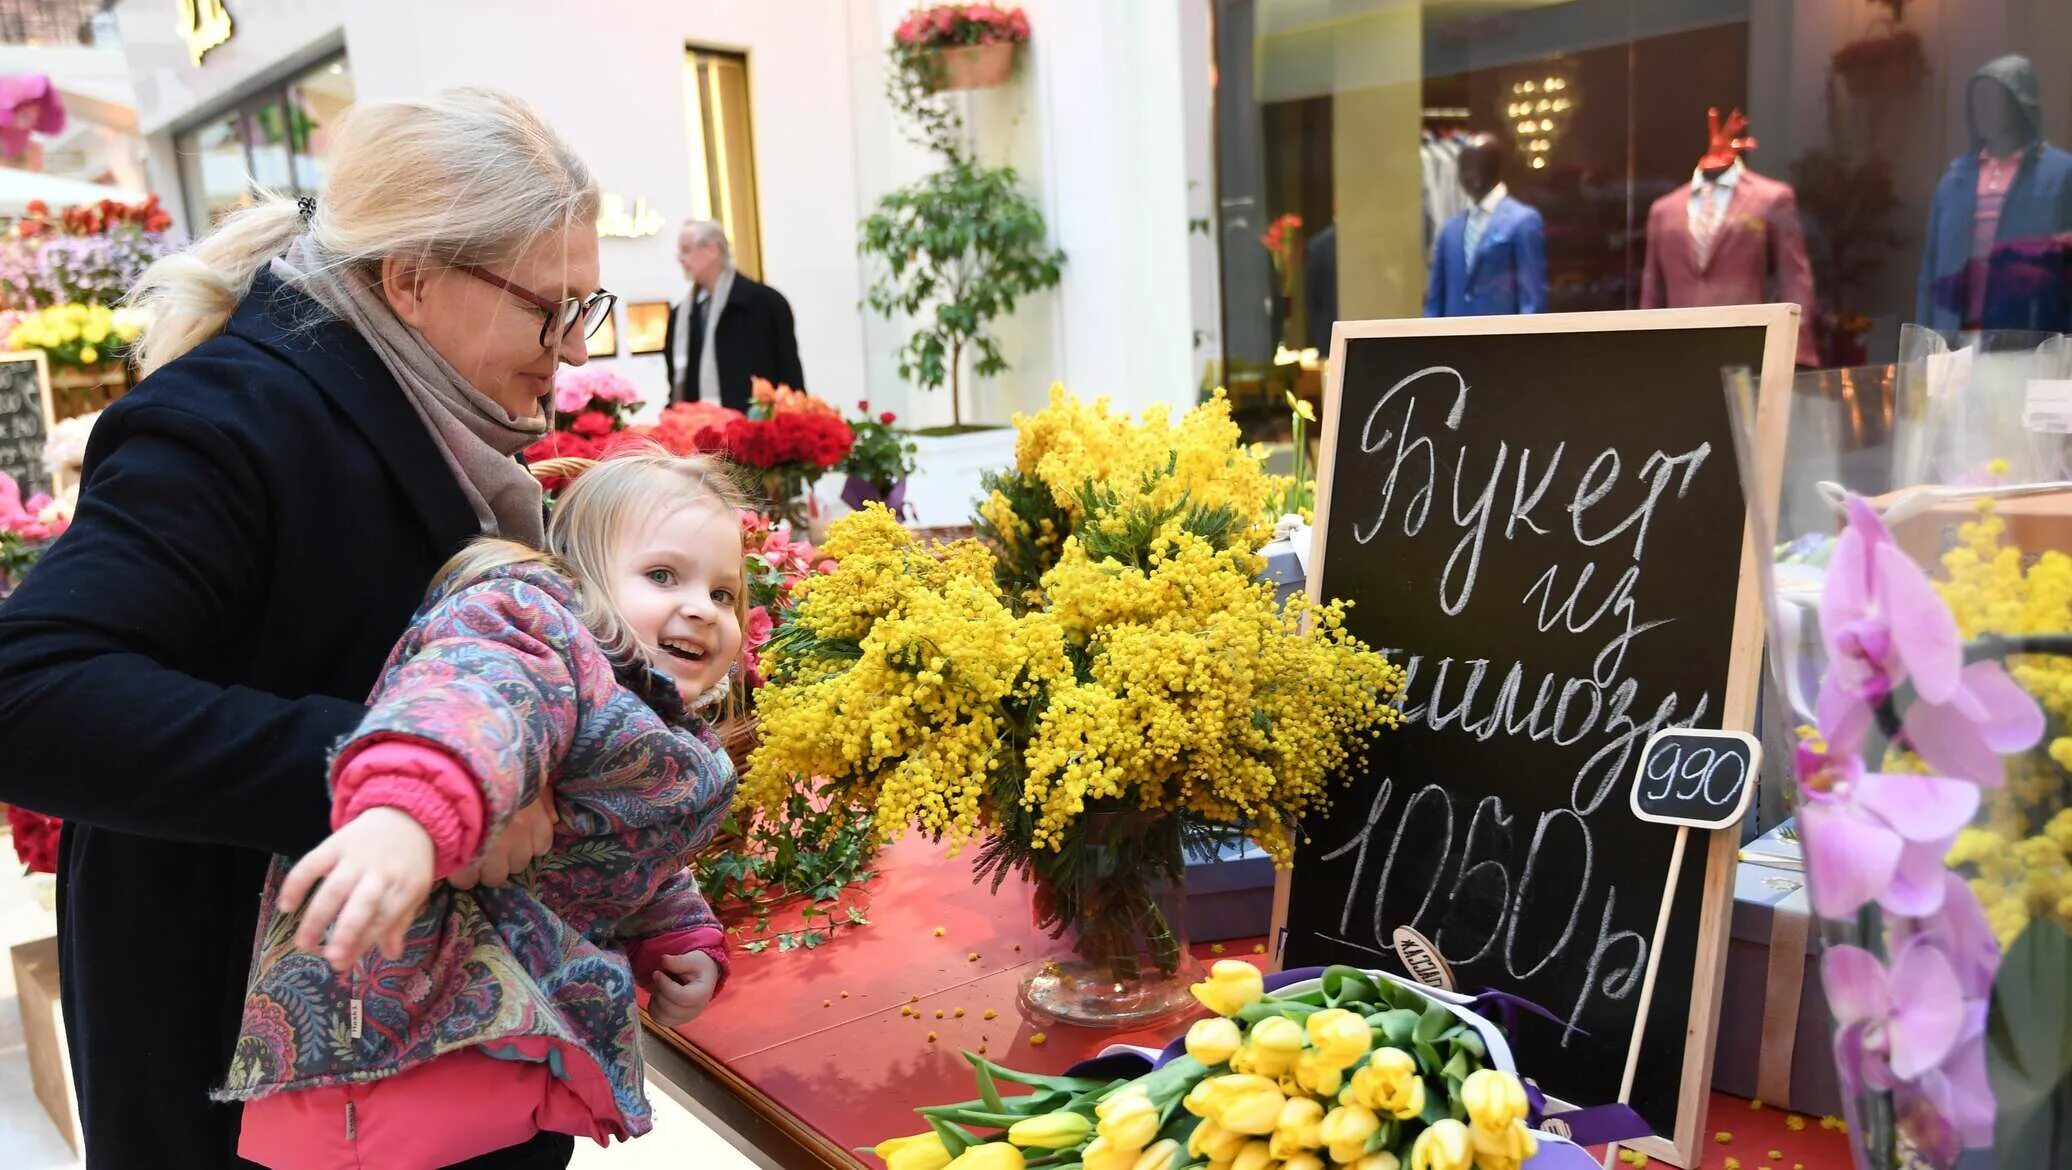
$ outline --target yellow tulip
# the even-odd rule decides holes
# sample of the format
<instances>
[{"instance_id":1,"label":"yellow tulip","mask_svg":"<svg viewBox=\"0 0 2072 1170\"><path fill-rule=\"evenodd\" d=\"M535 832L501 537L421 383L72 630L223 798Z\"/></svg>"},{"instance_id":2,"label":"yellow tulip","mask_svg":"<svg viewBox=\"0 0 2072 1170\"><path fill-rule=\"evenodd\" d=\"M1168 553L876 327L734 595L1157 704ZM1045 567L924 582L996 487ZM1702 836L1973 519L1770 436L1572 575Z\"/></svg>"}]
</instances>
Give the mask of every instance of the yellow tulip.
<instances>
[{"instance_id":1,"label":"yellow tulip","mask_svg":"<svg viewBox=\"0 0 2072 1170\"><path fill-rule=\"evenodd\" d=\"M1025 1160L1021 1151L1009 1143L990 1143L971 1147L948 1164L947 1170L1025 1170Z\"/></svg>"},{"instance_id":2,"label":"yellow tulip","mask_svg":"<svg viewBox=\"0 0 2072 1170\"><path fill-rule=\"evenodd\" d=\"M1321 1124L1320 1133L1324 1145L1329 1148L1333 1161L1342 1164L1356 1163L1365 1153L1366 1142L1380 1129L1380 1120L1374 1112L1366 1107L1355 1104L1341 1106L1330 1111Z\"/></svg>"},{"instance_id":3,"label":"yellow tulip","mask_svg":"<svg viewBox=\"0 0 2072 1170\"><path fill-rule=\"evenodd\" d=\"M952 1157L944 1147L939 1136L932 1131L906 1137L891 1139L879 1144L874 1151L890 1170L942 1170L950 1164Z\"/></svg>"},{"instance_id":4,"label":"yellow tulip","mask_svg":"<svg viewBox=\"0 0 2072 1170\"><path fill-rule=\"evenodd\" d=\"M1055 1150L1073 1148L1085 1141L1093 1129L1093 1122L1082 1114L1071 1112L1054 1112L1017 1121L1008 1131L1008 1140L1019 1147Z\"/></svg>"},{"instance_id":5,"label":"yellow tulip","mask_svg":"<svg viewBox=\"0 0 2072 1170\"><path fill-rule=\"evenodd\" d=\"M1179 1159L1182 1152L1180 1144L1177 1140L1167 1139L1158 1142L1144 1151L1135 1161L1131 1170L1170 1170Z\"/></svg>"},{"instance_id":6,"label":"yellow tulip","mask_svg":"<svg viewBox=\"0 0 2072 1170\"><path fill-rule=\"evenodd\" d=\"M1227 1018L1218 1016L1196 1022L1189 1028L1186 1038L1186 1050L1189 1056L1207 1066L1226 1064L1242 1045L1243 1038L1235 1022Z\"/></svg>"},{"instance_id":7,"label":"yellow tulip","mask_svg":"<svg viewBox=\"0 0 2072 1170\"><path fill-rule=\"evenodd\" d=\"M1470 1170L1474 1157L1469 1134L1466 1125L1449 1118L1441 1120L1419 1134L1411 1150L1411 1170Z\"/></svg>"},{"instance_id":8,"label":"yellow tulip","mask_svg":"<svg viewBox=\"0 0 2072 1170\"><path fill-rule=\"evenodd\" d=\"M1305 1051L1297 1059L1293 1077L1299 1091L1322 1098L1332 1098L1338 1094L1344 1082L1343 1067L1329 1063L1321 1053L1314 1051Z\"/></svg>"},{"instance_id":9,"label":"yellow tulip","mask_svg":"<svg viewBox=\"0 0 2072 1170\"><path fill-rule=\"evenodd\" d=\"M1225 1128L1240 1133L1261 1137L1274 1132L1287 1098L1278 1085L1266 1078L1255 1076L1221 1077L1220 1106L1216 1118Z\"/></svg>"},{"instance_id":10,"label":"yellow tulip","mask_svg":"<svg viewBox=\"0 0 2072 1170\"><path fill-rule=\"evenodd\" d=\"M1095 1118L1103 1119L1133 1100L1149 1103L1148 1089L1140 1083L1130 1083L1095 1105Z\"/></svg>"},{"instance_id":11,"label":"yellow tulip","mask_svg":"<svg viewBox=\"0 0 2072 1170\"><path fill-rule=\"evenodd\" d=\"M1104 1137L1096 1137L1080 1154L1082 1170L1134 1170L1139 1150L1117 1148Z\"/></svg>"},{"instance_id":12,"label":"yellow tulip","mask_svg":"<svg viewBox=\"0 0 2072 1170\"><path fill-rule=\"evenodd\" d=\"M1191 991L1198 1001L1221 1016L1233 1016L1264 995L1263 976L1259 969L1251 964L1236 960L1220 960L1213 965L1208 980L1192 985Z\"/></svg>"},{"instance_id":13,"label":"yellow tulip","mask_svg":"<svg viewBox=\"0 0 2072 1170\"><path fill-rule=\"evenodd\" d=\"M1211 1077L1198 1082L1188 1093L1182 1103L1187 1112L1199 1118L1213 1120L1218 1116L1221 1106L1221 1092L1219 1088L1219 1078Z\"/></svg>"},{"instance_id":14,"label":"yellow tulip","mask_svg":"<svg viewBox=\"0 0 2072 1170\"><path fill-rule=\"evenodd\" d=\"M1471 1140L1475 1153L1476 1165L1483 1170L1518 1170L1537 1150L1537 1139L1520 1119L1500 1128L1486 1128L1478 1125L1470 1127Z\"/></svg>"},{"instance_id":15,"label":"yellow tulip","mask_svg":"<svg viewBox=\"0 0 2072 1170\"><path fill-rule=\"evenodd\" d=\"M1233 1161L1231 1170L1268 1170L1275 1165L1276 1161L1271 1154L1269 1144L1264 1141L1253 1141L1248 1143Z\"/></svg>"},{"instance_id":16,"label":"yellow tulip","mask_svg":"<svg viewBox=\"0 0 2072 1170\"><path fill-rule=\"evenodd\" d=\"M1372 1038L1370 1028L1364 1018L1352 1012L1341 1009L1328 1009L1308 1017L1305 1026L1307 1038L1323 1062L1339 1069L1349 1068L1369 1052Z\"/></svg>"},{"instance_id":17,"label":"yellow tulip","mask_svg":"<svg viewBox=\"0 0 2072 1170\"><path fill-rule=\"evenodd\" d=\"M1375 1052L1367 1065L1355 1071L1350 1089L1354 1102L1399 1120L1409 1119L1422 1113L1425 1103L1425 1088L1413 1057L1399 1049L1385 1047Z\"/></svg>"},{"instance_id":18,"label":"yellow tulip","mask_svg":"<svg viewBox=\"0 0 2072 1170\"><path fill-rule=\"evenodd\" d=\"M1400 1162L1395 1154L1387 1151L1381 1151L1364 1156L1355 1162L1343 1163L1355 1170L1400 1170Z\"/></svg>"},{"instance_id":19,"label":"yellow tulip","mask_svg":"<svg viewBox=\"0 0 2072 1170\"><path fill-rule=\"evenodd\" d=\"M1461 1086L1461 1100L1473 1125L1483 1130L1498 1131L1528 1117L1529 1103L1521 1082L1514 1074L1494 1069L1482 1069L1471 1074Z\"/></svg>"},{"instance_id":20,"label":"yellow tulip","mask_svg":"<svg viewBox=\"0 0 2072 1170\"><path fill-rule=\"evenodd\" d=\"M107 325L99 321L90 321L82 330L82 339L88 343L97 346L105 342L109 334Z\"/></svg>"},{"instance_id":21,"label":"yellow tulip","mask_svg":"<svg viewBox=\"0 0 2072 1170\"><path fill-rule=\"evenodd\" d=\"M1322 1104L1308 1097L1297 1097L1287 1101L1283 1107L1270 1140L1270 1149L1275 1158L1285 1160L1305 1151L1322 1148L1321 1124L1326 1112Z\"/></svg>"},{"instance_id":22,"label":"yellow tulip","mask_svg":"<svg viewBox=\"0 0 2072 1170\"><path fill-rule=\"evenodd\" d=\"M79 360L85 364L93 364L99 361L100 355L94 347L90 345L82 347L79 353Z\"/></svg>"},{"instance_id":23,"label":"yellow tulip","mask_svg":"<svg viewBox=\"0 0 2072 1170\"><path fill-rule=\"evenodd\" d=\"M1247 1136L1227 1129L1214 1120L1207 1120L1197 1127L1189 1138L1188 1153L1193 1157L1206 1159L1212 1162L1228 1162L1234 1160L1247 1143Z\"/></svg>"},{"instance_id":24,"label":"yellow tulip","mask_svg":"<svg viewBox=\"0 0 2072 1170\"><path fill-rule=\"evenodd\" d=\"M1324 1162L1316 1154L1308 1152L1300 1152L1285 1160L1282 1164L1282 1170L1325 1170Z\"/></svg>"},{"instance_id":25,"label":"yellow tulip","mask_svg":"<svg viewBox=\"0 0 2072 1170\"><path fill-rule=\"evenodd\" d=\"M1107 1111L1098 1122L1097 1131L1112 1147L1134 1151L1142 1150L1153 1142L1161 1125L1160 1111L1145 1094L1135 1093L1115 1098L1106 1103Z\"/></svg>"},{"instance_id":26,"label":"yellow tulip","mask_svg":"<svg viewBox=\"0 0 2072 1170\"><path fill-rule=\"evenodd\" d=\"M1253 1068L1261 1075L1277 1078L1292 1071L1306 1041L1302 1027L1286 1017L1272 1016L1258 1022L1251 1029L1248 1040Z\"/></svg>"}]
</instances>

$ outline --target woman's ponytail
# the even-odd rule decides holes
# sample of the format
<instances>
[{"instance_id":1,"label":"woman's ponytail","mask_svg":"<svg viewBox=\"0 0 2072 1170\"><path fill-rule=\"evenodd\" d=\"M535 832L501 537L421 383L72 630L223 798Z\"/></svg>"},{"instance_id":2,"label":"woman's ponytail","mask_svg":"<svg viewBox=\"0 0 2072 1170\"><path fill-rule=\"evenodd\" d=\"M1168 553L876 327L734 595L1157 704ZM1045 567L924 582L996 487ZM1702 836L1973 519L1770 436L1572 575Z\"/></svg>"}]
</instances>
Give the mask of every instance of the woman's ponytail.
<instances>
[{"instance_id":1,"label":"woman's ponytail","mask_svg":"<svg viewBox=\"0 0 2072 1170\"><path fill-rule=\"evenodd\" d=\"M254 205L229 214L191 247L158 260L147 268L130 294L128 301L145 315L144 329L133 360L142 377L219 333L261 269L284 250L304 226L296 201L267 193Z\"/></svg>"}]
</instances>

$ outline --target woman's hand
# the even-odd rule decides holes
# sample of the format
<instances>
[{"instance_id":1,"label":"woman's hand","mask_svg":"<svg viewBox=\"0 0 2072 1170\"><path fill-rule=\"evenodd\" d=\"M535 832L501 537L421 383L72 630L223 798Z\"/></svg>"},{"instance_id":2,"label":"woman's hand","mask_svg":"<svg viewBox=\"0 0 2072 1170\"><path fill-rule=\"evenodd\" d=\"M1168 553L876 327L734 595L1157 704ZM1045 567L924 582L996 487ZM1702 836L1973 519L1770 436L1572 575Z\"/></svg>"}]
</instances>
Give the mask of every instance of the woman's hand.
<instances>
[{"instance_id":1,"label":"woman's hand","mask_svg":"<svg viewBox=\"0 0 2072 1170\"><path fill-rule=\"evenodd\" d=\"M478 884L494 887L505 885L513 876L523 873L534 860L550 851L556 822L551 789L544 784L533 802L515 811L504 827L488 843L481 858L451 875L447 880L456 889L471 889Z\"/></svg>"},{"instance_id":2,"label":"woman's hand","mask_svg":"<svg viewBox=\"0 0 2072 1170\"><path fill-rule=\"evenodd\" d=\"M280 911L291 914L309 898L294 944L311 954L320 951L335 970L344 972L378 942L384 954L395 959L403 953L405 933L432 886L436 848L430 834L414 819L397 809L377 806L358 815L299 861L287 875L280 897Z\"/></svg>"},{"instance_id":3,"label":"woman's hand","mask_svg":"<svg viewBox=\"0 0 2072 1170\"><path fill-rule=\"evenodd\" d=\"M662 1027L674 1028L690 1022L706 1009L717 989L720 971L715 960L701 950L665 957L653 977L653 993L648 1006L648 1015Z\"/></svg>"}]
</instances>

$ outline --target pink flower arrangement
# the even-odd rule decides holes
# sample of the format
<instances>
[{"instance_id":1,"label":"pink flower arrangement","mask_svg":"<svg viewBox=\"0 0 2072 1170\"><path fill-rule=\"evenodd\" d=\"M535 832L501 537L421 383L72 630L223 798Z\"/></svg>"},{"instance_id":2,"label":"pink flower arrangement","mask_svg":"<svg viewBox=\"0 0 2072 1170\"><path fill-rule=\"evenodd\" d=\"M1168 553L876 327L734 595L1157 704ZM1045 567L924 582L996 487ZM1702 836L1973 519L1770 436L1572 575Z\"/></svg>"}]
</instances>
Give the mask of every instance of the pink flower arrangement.
<instances>
[{"instance_id":1,"label":"pink flower arrangement","mask_svg":"<svg viewBox=\"0 0 2072 1170\"><path fill-rule=\"evenodd\" d=\"M750 691L761 685L760 653L787 615L793 589L807 577L832 571L835 562L821 555L811 542L793 539L790 528L753 511L740 512L751 603L745 635L744 668Z\"/></svg>"},{"instance_id":2,"label":"pink flower arrangement","mask_svg":"<svg viewBox=\"0 0 2072 1170\"><path fill-rule=\"evenodd\" d=\"M1974 891L1944 865L1958 834L1981 808L1981 790L2003 785L2004 757L2034 748L2046 730L2043 711L1997 660L1967 662L1958 624L1931 582L1865 500L1847 500L1847 524L1833 547L1819 609L1828 662L1816 706L1816 735L1798 751L1799 810L1812 906L1823 919L1863 922L1865 946L1829 945L1822 958L1822 981L1836 1024L1835 1056L1848 1095L1867 1090L1891 1094L1895 1125L1937 1166L1951 1165L1961 1149L1993 1145L1996 1105L1986 1066L1986 1023L2002 952ZM1923 771L1872 772L1867 761L1894 768L1893 749L1912 752Z\"/></svg>"},{"instance_id":3,"label":"pink flower arrangement","mask_svg":"<svg viewBox=\"0 0 2072 1170\"><path fill-rule=\"evenodd\" d=\"M1024 43L1029 39L1030 27L1023 9L1004 10L991 4L952 5L917 10L902 21L895 33L895 43L907 49L925 49L1000 43Z\"/></svg>"},{"instance_id":4,"label":"pink flower arrangement","mask_svg":"<svg viewBox=\"0 0 2072 1170\"><path fill-rule=\"evenodd\" d=\"M628 379L601 365L563 368L553 380L553 404L557 416L573 416L588 410L600 410L617 419L622 411L637 411L643 403L639 391Z\"/></svg>"}]
</instances>

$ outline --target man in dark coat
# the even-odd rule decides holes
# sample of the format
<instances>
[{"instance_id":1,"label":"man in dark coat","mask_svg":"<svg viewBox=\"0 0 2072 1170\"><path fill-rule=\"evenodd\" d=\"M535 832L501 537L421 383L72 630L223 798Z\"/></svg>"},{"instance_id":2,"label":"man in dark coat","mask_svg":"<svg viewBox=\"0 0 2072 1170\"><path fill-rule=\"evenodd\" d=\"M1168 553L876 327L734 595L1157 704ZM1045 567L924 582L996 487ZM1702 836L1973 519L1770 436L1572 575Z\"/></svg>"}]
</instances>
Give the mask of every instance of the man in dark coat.
<instances>
[{"instance_id":1,"label":"man in dark coat","mask_svg":"<svg viewBox=\"0 0 2072 1170\"><path fill-rule=\"evenodd\" d=\"M324 316L306 296L262 272L223 333L162 368L103 414L91 436L76 520L0 610L0 799L63 817L59 901L63 997L87 1154L93 1167L213 1168L236 1165L237 1106L205 1104L226 1073L238 1028L263 880L271 854L301 855L328 835L327 753L364 717L363 700L437 570L480 526L423 422L374 352L353 328Z\"/></svg>"},{"instance_id":2,"label":"man in dark coat","mask_svg":"<svg viewBox=\"0 0 2072 1170\"><path fill-rule=\"evenodd\" d=\"M671 402L710 401L738 410L746 410L751 399L750 378L761 377L775 384L805 390L791 308L781 293L740 273L734 266L724 229L715 221L689 221L679 234L679 260L691 285L684 300L671 308L664 350Z\"/></svg>"}]
</instances>

